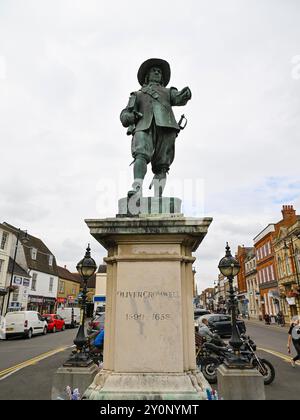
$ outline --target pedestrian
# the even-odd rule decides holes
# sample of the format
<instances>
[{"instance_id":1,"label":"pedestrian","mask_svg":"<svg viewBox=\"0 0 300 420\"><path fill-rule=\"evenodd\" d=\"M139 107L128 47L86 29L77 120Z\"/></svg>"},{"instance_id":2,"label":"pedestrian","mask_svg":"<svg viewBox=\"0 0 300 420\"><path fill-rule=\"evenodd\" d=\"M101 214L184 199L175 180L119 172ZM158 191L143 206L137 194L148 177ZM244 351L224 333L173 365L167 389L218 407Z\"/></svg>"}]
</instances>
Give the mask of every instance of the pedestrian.
<instances>
[{"instance_id":1,"label":"pedestrian","mask_svg":"<svg viewBox=\"0 0 300 420\"><path fill-rule=\"evenodd\" d=\"M299 317L293 320L290 326L290 328L288 332L288 341L287 346L289 355L291 352L291 342L293 342L294 347L297 353L297 354L291 361L292 368L293 367L295 367L295 362L300 359L300 322Z\"/></svg>"},{"instance_id":2,"label":"pedestrian","mask_svg":"<svg viewBox=\"0 0 300 420\"><path fill-rule=\"evenodd\" d=\"M205 318L204 317L201 321L201 322L198 327L198 334L207 341L209 342L210 341L213 339L214 335L210 330L208 320Z\"/></svg>"},{"instance_id":3,"label":"pedestrian","mask_svg":"<svg viewBox=\"0 0 300 420\"><path fill-rule=\"evenodd\" d=\"M265 323L266 325L270 325L270 316L267 314L265 314L264 320L265 318Z\"/></svg>"}]
</instances>

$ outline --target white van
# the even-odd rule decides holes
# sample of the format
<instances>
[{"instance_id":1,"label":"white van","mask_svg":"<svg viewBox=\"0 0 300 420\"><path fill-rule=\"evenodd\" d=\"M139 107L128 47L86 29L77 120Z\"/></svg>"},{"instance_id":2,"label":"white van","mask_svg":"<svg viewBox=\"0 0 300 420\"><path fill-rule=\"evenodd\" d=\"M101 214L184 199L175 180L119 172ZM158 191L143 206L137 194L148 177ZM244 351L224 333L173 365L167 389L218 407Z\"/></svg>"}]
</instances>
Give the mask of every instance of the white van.
<instances>
[{"instance_id":1,"label":"white van","mask_svg":"<svg viewBox=\"0 0 300 420\"><path fill-rule=\"evenodd\" d=\"M15 312L8 312L5 317L6 323L6 338L14 337L18 336L22 336L30 339L33 335L42 334L47 334L47 322L38 312L34 311L17 311Z\"/></svg>"},{"instance_id":2,"label":"white van","mask_svg":"<svg viewBox=\"0 0 300 420\"><path fill-rule=\"evenodd\" d=\"M64 319L66 327L70 328L74 328L78 325L80 324L80 308L74 307L75 308L68 307L64 307L66 308L58 308L57 311L57 315L61 316Z\"/></svg>"}]
</instances>

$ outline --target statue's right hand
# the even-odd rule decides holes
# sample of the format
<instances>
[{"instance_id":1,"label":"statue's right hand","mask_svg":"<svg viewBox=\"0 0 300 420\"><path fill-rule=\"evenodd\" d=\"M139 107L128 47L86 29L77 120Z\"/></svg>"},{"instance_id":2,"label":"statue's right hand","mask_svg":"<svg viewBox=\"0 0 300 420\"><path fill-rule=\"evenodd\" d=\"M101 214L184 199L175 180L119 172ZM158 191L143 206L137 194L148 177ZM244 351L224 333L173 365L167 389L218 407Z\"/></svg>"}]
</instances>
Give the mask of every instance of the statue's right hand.
<instances>
[{"instance_id":1,"label":"statue's right hand","mask_svg":"<svg viewBox=\"0 0 300 420\"><path fill-rule=\"evenodd\" d=\"M131 125L135 124L135 122L136 118L134 113L129 111L125 111L125 109L121 114L121 121L123 126L125 127L129 127Z\"/></svg>"},{"instance_id":2,"label":"statue's right hand","mask_svg":"<svg viewBox=\"0 0 300 420\"><path fill-rule=\"evenodd\" d=\"M132 125L136 123L135 122L136 118L134 113L132 112L128 112L126 117L128 124L128 125Z\"/></svg>"}]
</instances>

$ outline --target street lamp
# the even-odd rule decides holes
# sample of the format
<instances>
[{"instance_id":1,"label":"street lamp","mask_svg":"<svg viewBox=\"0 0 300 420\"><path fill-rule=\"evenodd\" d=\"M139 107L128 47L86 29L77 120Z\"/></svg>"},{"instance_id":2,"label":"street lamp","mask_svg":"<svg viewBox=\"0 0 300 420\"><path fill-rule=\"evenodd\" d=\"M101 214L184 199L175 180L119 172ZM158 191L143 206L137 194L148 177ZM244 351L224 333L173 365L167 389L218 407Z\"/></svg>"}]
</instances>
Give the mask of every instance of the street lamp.
<instances>
[{"instance_id":1,"label":"street lamp","mask_svg":"<svg viewBox=\"0 0 300 420\"><path fill-rule=\"evenodd\" d=\"M18 246L20 240L23 242L21 243L26 243L29 241L27 231L21 231L20 227L18 230L17 237L17 239L15 247L14 256L13 260L11 273L10 284L8 288L8 295L6 308L6 312L4 312L4 316L8 311L10 300L10 296L11 292L13 289L13 284L12 286L13 280L15 267L16 261L17 252Z\"/></svg>"},{"instance_id":2,"label":"street lamp","mask_svg":"<svg viewBox=\"0 0 300 420\"><path fill-rule=\"evenodd\" d=\"M93 363L88 354L85 350L87 343L87 339L85 335L85 323L86 309L87 287L87 283L89 278L93 276L97 269L97 266L93 258L91 258L90 249L90 245L87 246L85 257L77 264L76 268L78 272L83 279L84 283L82 294L81 308L80 325L74 343L76 347L76 351L64 364L64 366L86 367Z\"/></svg>"},{"instance_id":3,"label":"street lamp","mask_svg":"<svg viewBox=\"0 0 300 420\"><path fill-rule=\"evenodd\" d=\"M225 363L228 367L233 368L240 368L247 367L248 363L240 354L240 349L243 343L240 338L239 330L237 324L237 318L236 305L235 294L233 286L233 280L235 276L239 273L240 269L240 264L231 254L230 248L227 242L225 258L224 256L220 261L218 267L223 276L228 277L230 289L229 294L229 306L231 314L232 328L232 335L229 343L233 349L234 354L230 355L226 358Z\"/></svg>"}]
</instances>

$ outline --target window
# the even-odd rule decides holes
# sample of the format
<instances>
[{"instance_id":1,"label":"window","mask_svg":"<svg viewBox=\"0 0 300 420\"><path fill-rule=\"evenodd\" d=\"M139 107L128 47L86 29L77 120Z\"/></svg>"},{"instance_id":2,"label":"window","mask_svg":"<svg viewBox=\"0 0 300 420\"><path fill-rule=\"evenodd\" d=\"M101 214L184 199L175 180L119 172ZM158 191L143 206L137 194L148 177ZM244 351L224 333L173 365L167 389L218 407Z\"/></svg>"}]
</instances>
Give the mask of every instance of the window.
<instances>
[{"instance_id":1,"label":"window","mask_svg":"<svg viewBox=\"0 0 300 420\"><path fill-rule=\"evenodd\" d=\"M3 250L5 249L8 237L8 233L7 232L3 232L1 242L1 249Z\"/></svg>"},{"instance_id":2,"label":"window","mask_svg":"<svg viewBox=\"0 0 300 420\"><path fill-rule=\"evenodd\" d=\"M49 255L49 266L52 266L53 264L53 255Z\"/></svg>"},{"instance_id":3,"label":"window","mask_svg":"<svg viewBox=\"0 0 300 420\"><path fill-rule=\"evenodd\" d=\"M49 286L49 292L52 292L53 290L53 284L54 280L53 277L50 277Z\"/></svg>"},{"instance_id":4,"label":"window","mask_svg":"<svg viewBox=\"0 0 300 420\"><path fill-rule=\"evenodd\" d=\"M31 251L31 258L34 260L38 259L37 258L37 249L36 248L32 248Z\"/></svg>"},{"instance_id":5,"label":"window","mask_svg":"<svg viewBox=\"0 0 300 420\"><path fill-rule=\"evenodd\" d=\"M36 291L37 275L37 273L33 273L32 276L32 284L31 289L32 291Z\"/></svg>"},{"instance_id":6,"label":"window","mask_svg":"<svg viewBox=\"0 0 300 420\"><path fill-rule=\"evenodd\" d=\"M17 288L13 291L12 300L14 302L18 302L19 296L19 288Z\"/></svg>"},{"instance_id":7,"label":"window","mask_svg":"<svg viewBox=\"0 0 300 420\"><path fill-rule=\"evenodd\" d=\"M287 273L287 275L290 275L291 274L291 270L290 266L289 257L290 256L286 255L285 258Z\"/></svg>"},{"instance_id":8,"label":"window","mask_svg":"<svg viewBox=\"0 0 300 420\"><path fill-rule=\"evenodd\" d=\"M76 287L72 288L72 295L75 295L76 293L76 288L74 288Z\"/></svg>"},{"instance_id":9,"label":"window","mask_svg":"<svg viewBox=\"0 0 300 420\"><path fill-rule=\"evenodd\" d=\"M1 274L3 264L4 262L5 261L0 259L0 272Z\"/></svg>"},{"instance_id":10,"label":"window","mask_svg":"<svg viewBox=\"0 0 300 420\"><path fill-rule=\"evenodd\" d=\"M296 267L299 274L300 272L300 252L298 248L296 248L295 253ZM1 272L1 268L0 270Z\"/></svg>"},{"instance_id":11,"label":"window","mask_svg":"<svg viewBox=\"0 0 300 420\"><path fill-rule=\"evenodd\" d=\"M65 290L65 285L64 281L61 281L60 279L59 284L59 293L63 294Z\"/></svg>"}]
</instances>

